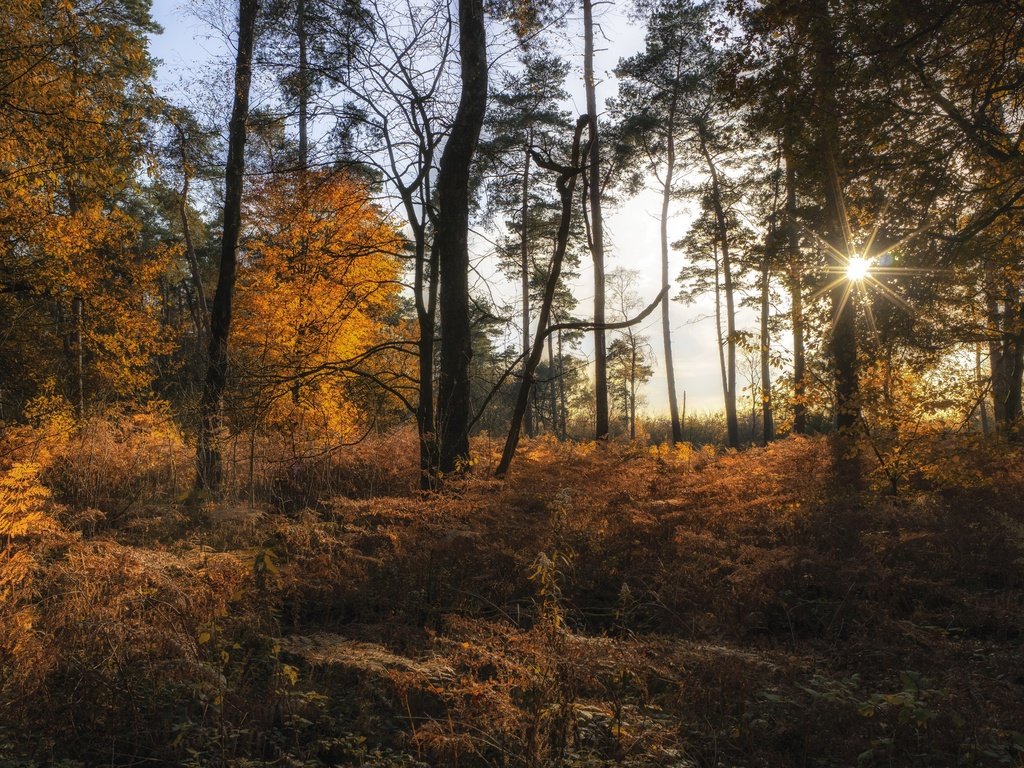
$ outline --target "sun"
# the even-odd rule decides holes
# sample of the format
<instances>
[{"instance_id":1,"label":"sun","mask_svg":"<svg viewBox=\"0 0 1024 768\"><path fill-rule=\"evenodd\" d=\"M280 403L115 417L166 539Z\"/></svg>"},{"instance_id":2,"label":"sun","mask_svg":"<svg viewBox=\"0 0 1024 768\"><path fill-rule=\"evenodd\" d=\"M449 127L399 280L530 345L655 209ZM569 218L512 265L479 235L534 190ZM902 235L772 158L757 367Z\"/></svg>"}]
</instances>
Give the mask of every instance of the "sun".
<instances>
[{"instance_id":1,"label":"sun","mask_svg":"<svg viewBox=\"0 0 1024 768\"><path fill-rule=\"evenodd\" d=\"M909 267L897 264L897 250L926 231L927 223L905 235L896 242L881 249L874 248L885 211L879 216L865 242L855 244L855 238L848 225L844 227L846 248L841 249L805 225L805 230L820 246L831 254L831 264L824 270L831 277L810 296L812 301L826 293L842 287L838 308L834 309L832 321L833 329L853 296L865 299L871 294L877 294L910 313L914 313L914 307L894 290L896 278L918 274L924 275L944 271L933 267ZM870 301L861 301L869 326L874 334L878 334Z\"/></svg>"},{"instance_id":2,"label":"sun","mask_svg":"<svg viewBox=\"0 0 1024 768\"><path fill-rule=\"evenodd\" d=\"M846 266L846 277L852 281L862 281L868 277L871 266L871 260L858 255L854 255L850 257Z\"/></svg>"}]
</instances>

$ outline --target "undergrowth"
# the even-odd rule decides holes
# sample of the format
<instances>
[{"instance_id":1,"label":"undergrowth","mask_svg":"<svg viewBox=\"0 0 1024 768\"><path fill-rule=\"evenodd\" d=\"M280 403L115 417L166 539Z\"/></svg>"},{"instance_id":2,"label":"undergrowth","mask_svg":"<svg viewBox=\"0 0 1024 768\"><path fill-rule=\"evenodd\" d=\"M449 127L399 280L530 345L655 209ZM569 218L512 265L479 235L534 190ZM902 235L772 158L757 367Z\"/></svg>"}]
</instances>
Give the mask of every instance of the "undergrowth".
<instances>
[{"instance_id":1,"label":"undergrowth","mask_svg":"<svg viewBox=\"0 0 1024 768\"><path fill-rule=\"evenodd\" d=\"M952 435L937 435L915 449L915 464L902 466L899 487L864 453L861 484L839 486L827 439L790 439L741 453L527 441L508 482L489 479L499 446L478 440L475 472L442 495L419 497L405 486L415 440L406 434L402 456L384 439L323 459L313 493L264 477L258 492L196 509L183 504L188 445L159 413L94 421L78 431L53 412L30 427L6 429L0 448L0 765L716 766L1021 766L1024 753L1024 677L1020 665L1024 631L1024 475L1019 448Z\"/></svg>"}]
</instances>

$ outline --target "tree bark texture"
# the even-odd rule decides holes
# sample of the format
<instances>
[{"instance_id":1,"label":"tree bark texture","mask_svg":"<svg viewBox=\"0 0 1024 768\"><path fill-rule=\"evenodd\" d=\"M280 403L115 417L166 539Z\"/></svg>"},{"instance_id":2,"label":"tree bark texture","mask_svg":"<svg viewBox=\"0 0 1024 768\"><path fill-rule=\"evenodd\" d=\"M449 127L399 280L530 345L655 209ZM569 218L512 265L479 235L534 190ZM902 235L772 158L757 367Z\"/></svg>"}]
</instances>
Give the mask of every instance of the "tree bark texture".
<instances>
[{"instance_id":1,"label":"tree bark texture","mask_svg":"<svg viewBox=\"0 0 1024 768\"><path fill-rule=\"evenodd\" d=\"M437 434L439 438L438 469L441 475L448 475L467 466L469 458L470 393L469 365L472 354L469 303L469 266L468 247L470 166L475 153L485 114L488 76L483 0L459 0L459 46L461 58L461 93L457 113L441 159L437 182L438 215L436 231L440 276L441 357L437 392Z\"/></svg>"},{"instance_id":2,"label":"tree bark texture","mask_svg":"<svg viewBox=\"0 0 1024 768\"><path fill-rule=\"evenodd\" d=\"M211 312L209 349L207 367L200 404L200 432L197 444L197 488L217 492L221 487L223 471L220 452L216 443L223 419L223 397L228 373L228 346L237 263L237 249L240 231L246 133L252 66L253 39L258 6L257 0L239 0L238 48L236 57L232 114L229 122L222 238L219 275Z\"/></svg>"}]
</instances>

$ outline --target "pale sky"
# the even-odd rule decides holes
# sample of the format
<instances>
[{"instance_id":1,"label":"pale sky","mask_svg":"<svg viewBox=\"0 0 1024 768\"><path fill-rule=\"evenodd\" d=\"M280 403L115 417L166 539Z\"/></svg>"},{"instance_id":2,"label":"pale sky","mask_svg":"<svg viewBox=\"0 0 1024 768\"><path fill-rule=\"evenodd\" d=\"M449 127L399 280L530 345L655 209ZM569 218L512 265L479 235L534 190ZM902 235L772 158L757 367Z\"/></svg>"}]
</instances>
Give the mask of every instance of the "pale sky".
<instances>
[{"instance_id":1,"label":"pale sky","mask_svg":"<svg viewBox=\"0 0 1024 768\"><path fill-rule=\"evenodd\" d=\"M196 18L193 4L174 0L153 0L152 15L165 31L151 38L151 52L162 61L158 74L158 87L174 101L201 99L224 105L224 123L228 118L230 80L217 76L216 70L224 68L224 35L207 21ZM711 296L691 308L672 301L671 306L674 363L679 401L686 390L688 412L722 409L721 383L712 311ZM660 196L651 190L623 203L606 217L606 271L624 267L641 273L635 288L646 306L661 290L659 230ZM632 55L643 47L644 28L627 18L620 2L606 7L599 15L605 41L597 40L598 104L615 95L616 87L612 71L621 57ZM642 332L648 335L656 357L655 375L646 387L647 411L650 415L668 413L660 310L656 310L641 325ZM573 63L567 89L573 97L567 108L577 114L585 111L582 82L582 38L569 31L565 40L566 50L559 51ZM580 277L574 284L579 316L590 316L593 296L592 266L584 259ZM686 203L676 202L669 225L670 242L684 236L691 218ZM750 311L740 310L738 327L756 332L756 320ZM670 275L674 278L682 266L682 254L671 253ZM223 94L198 92L217 88L216 83L224 85ZM592 357L593 347L589 337L582 349ZM481 263L479 273L497 272ZM497 288L502 295L511 296L511 289ZM741 390L746 385L741 371L738 382ZM669 295L678 291L674 282ZM570 31L578 27L570 21Z\"/></svg>"}]
</instances>

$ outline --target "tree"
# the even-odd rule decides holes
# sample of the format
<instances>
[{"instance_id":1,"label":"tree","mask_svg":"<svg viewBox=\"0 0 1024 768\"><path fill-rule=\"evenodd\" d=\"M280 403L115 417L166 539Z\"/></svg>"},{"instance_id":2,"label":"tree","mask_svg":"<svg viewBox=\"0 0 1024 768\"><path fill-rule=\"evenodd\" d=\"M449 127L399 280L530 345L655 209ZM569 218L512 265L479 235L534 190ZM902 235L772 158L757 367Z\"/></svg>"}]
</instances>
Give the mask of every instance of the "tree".
<instances>
[{"instance_id":1,"label":"tree","mask_svg":"<svg viewBox=\"0 0 1024 768\"><path fill-rule=\"evenodd\" d=\"M771 342L770 323L771 293L770 289L772 256L774 244L769 243L764 249L761 260L760 289L760 343L759 347L763 436L763 444L766 445L774 439L775 434L772 401L771 362ZM773 237L773 231L769 237Z\"/></svg>"},{"instance_id":2,"label":"tree","mask_svg":"<svg viewBox=\"0 0 1024 768\"><path fill-rule=\"evenodd\" d=\"M709 124L702 120L697 123L697 139L708 170L710 180L708 200L713 213L716 242L721 258L722 288L725 296L726 320L726 333L725 342L727 351L726 378L728 382L726 396L726 415L730 447L738 447L739 441L736 401L736 352L737 342L733 258L730 230L726 209L724 183L712 145L713 139Z\"/></svg>"},{"instance_id":3,"label":"tree","mask_svg":"<svg viewBox=\"0 0 1024 768\"><path fill-rule=\"evenodd\" d=\"M548 150L560 140L559 132L566 133L570 130L568 116L558 104L568 96L563 87L568 68L564 61L545 52L531 48L521 52L518 71L504 73L491 96L491 106L480 151L485 180L488 212L492 217L504 213L509 233L507 245L502 254L502 265L506 272L520 283L522 349L524 361L528 355L532 325L531 299L539 283L542 293L544 280L537 280L537 272L532 253L553 239L559 224L558 204L554 189L534 175L531 153L540 146ZM527 436L534 434L533 409L529 403L523 419ZM568 251L572 262L578 261L573 251Z\"/></svg>"},{"instance_id":4,"label":"tree","mask_svg":"<svg viewBox=\"0 0 1024 768\"><path fill-rule=\"evenodd\" d=\"M544 295L541 305L535 338L523 367L523 375L501 459L495 473L499 478L506 474L510 466L518 443L522 421L526 414L534 380L534 374L543 354L544 340L550 333L549 320L567 248L570 233L573 195L577 177L582 174L581 159L581 136L584 125L589 123L589 117L583 115L578 121L574 135L568 165L562 165L541 156L534 149L533 158L538 165L559 174L557 185L561 201L561 211L559 227L549 268L547 272Z\"/></svg>"},{"instance_id":5,"label":"tree","mask_svg":"<svg viewBox=\"0 0 1024 768\"><path fill-rule=\"evenodd\" d=\"M662 279L664 287L670 284L668 224L670 205L678 183L677 153L686 130L684 118L688 111L685 103L698 88L694 78L701 74L693 68L694 57L703 55L703 39L708 30L708 6L688 0L676 0L664 3L637 3L647 24L646 49L633 57L621 60L617 69L620 85L616 106L620 110L622 123L620 131L642 158L646 169L653 174L661 189L661 207L660 226ZM677 399L668 300L662 307L662 332L673 444L682 441L682 433Z\"/></svg>"},{"instance_id":6,"label":"tree","mask_svg":"<svg viewBox=\"0 0 1024 768\"><path fill-rule=\"evenodd\" d=\"M785 221L787 274L790 297L790 311L792 334L793 360L793 423L792 430L794 434L806 434L806 393L805 322L803 306L803 265L801 260L799 226L797 215L797 192L794 160L791 148L787 146L784 150L785 174Z\"/></svg>"},{"instance_id":7,"label":"tree","mask_svg":"<svg viewBox=\"0 0 1024 768\"><path fill-rule=\"evenodd\" d=\"M487 99L486 35L482 0L459 0L459 48L461 63L461 95L455 119L441 158L437 182L438 210L435 236L440 276L441 357L438 383L437 432L440 442L437 470L446 476L469 463L470 396L469 365L472 353L468 278L469 274L468 242L470 165L473 159L484 118Z\"/></svg>"},{"instance_id":8,"label":"tree","mask_svg":"<svg viewBox=\"0 0 1024 768\"><path fill-rule=\"evenodd\" d=\"M609 431L609 410L605 331L604 231L602 209L602 171L594 62L594 28L592 0L582 0L584 31L584 81L589 128L588 147L588 168L584 186L584 198L589 204L589 243L594 265L594 334L595 356L595 430L597 440L607 439Z\"/></svg>"},{"instance_id":9,"label":"tree","mask_svg":"<svg viewBox=\"0 0 1024 768\"><path fill-rule=\"evenodd\" d=\"M318 115L318 110L310 104L327 83L342 83L347 80L360 48L372 27L372 18L360 0L268 0L260 19L257 37L261 44L257 54L257 64L263 69L277 73L277 80L287 104L294 105L298 142L291 163L298 171L310 168L310 127Z\"/></svg>"},{"instance_id":10,"label":"tree","mask_svg":"<svg viewBox=\"0 0 1024 768\"><path fill-rule=\"evenodd\" d=\"M759 391L757 404L761 412L762 442L766 446L775 436L772 377L772 339L773 323L771 311L774 297L772 287L774 274L780 260L780 235L778 223L783 216L781 155L777 149L774 153L769 146L762 145L757 157L748 166L739 183L745 188L744 194L747 218L755 220L760 229L760 242L752 242L746 253L746 263L742 265L744 272L756 276L756 289L741 303L756 310L759 315L759 338L756 346L759 368L756 377ZM752 146L758 143L758 135L751 135L748 140Z\"/></svg>"},{"instance_id":11,"label":"tree","mask_svg":"<svg viewBox=\"0 0 1024 768\"><path fill-rule=\"evenodd\" d=\"M608 350L609 376L613 400L617 402L620 412L626 423L630 439L636 439L636 424L637 408L640 401L640 387L649 381L654 372L651 346L647 337L635 331L633 326L628 326L617 333ZM641 306L641 299L632 287L639 277L639 271L620 268L608 273L608 286L614 315L624 321Z\"/></svg>"},{"instance_id":12,"label":"tree","mask_svg":"<svg viewBox=\"0 0 1024 768\"><path fill-rule=\"evenodd\" d=\"M621 64L621 73L626 76L623 92L624 103L629 105L626 131L648 157L648 165L653 168L665 163L662 185L662 253L663 277L667 275L667 219L677 152L679 148L703 167L708 182L701 191L713 226L717 267L715 275L721 282L725 304L724 384L729 446L738 447L739 437L735 398L736 382L735 270L729 204L735 196L723 167L738 160L740 153L736 115L717 86L727 56L711 42L712 12L708 5L681 0L666 3L640 3L640 8L646 11L650 22L647 51ZM663 329L667 324L667 306L663 310Z\"/></svg>"},{"instance_id":13,"label":"tree","mask_svg":"<svg viewBox=\"0 0 1024 768\"><path fill-rule=\"evenodd\" d=\"M731 260L727 272L722 244L724 236L730 257L738 255L738 249L747 249L753 234L740 223L728 200L721 199L717 208L714 203L714 191L704 198L701 214L687 234L677 245L684 250L690 263L682 269L678 278L681 288L678 298L685 303L693 303L699 294L711 292L714 298L716 335L727 424L728 443L730 447L739 447L739 431L736 401L737 395L736 352L741 336L736 325L736 283Z\"/></svg>"},{"instance_id":14,"label":"tree","mask_svg":"<svg viewBox=\"0 0 1024 768\"><path fill-rule=\"evenodd\" d=\"M370 199L365 185L346 171L323 170L274 176L253 182L245 202L245 258L239 266L232 353L234 375L226 408L234 432L250 429L250 461L254 460L257 431L266 426L289 447L294 470L300 472L307 458L358 441L371 426L395 423L394 408L415 399L412 374L414 345L405 340L406 326L398 317L401 238ZM367 383L376 394L369 397Z\"/></svg>"},{"instance_id":15,"label":"tree","mask_svg":"<svg viewBox=\"0 0 1024 768\"><path fill-rule=\"evenodd\" d=\"M158 283L168 261L168 249L143 242L141 224L132 214L140 200L134 191L146 156L147 121L159 110L150 82L154 65L146 50L147 34L157 30L144 4L124 1L51 3L40 0L18 0L5 6L4 34L0 39L0 102L4 103L0 132L0 312L6 331L0 339L0 367L4 372L0 406L8 416L19 413L26 400L47 388L61 392L83 416L88 400L131 396L145 390L153 380L152 356L167 349L157 314Z\"/></svg>"},{"instance_id":16,"label":"tree","mask_svg":"<svg viewBox=\"0 0 1024 768\"><path fill-rule=\"evenodd\" d=\"M816 101L819 132L816 138L816 155L823 187L825 239L830 245L830 264L838 271L845 269L846 260L840 254L850 257L853 244L839 169L840 137L840 107L836 94L838 83L836 38L827 1L818 1L807 9L806 34L816 53L812 73L812 79ZM856 426L859 416L857 360L857 342L855 326L855 303L847 301L849 287L839 282L830 291L833 319L830 349L834 366L836 428L841 433L850 431Z\"/></svg>"},{"instance_id":17,"label":"tree","mask_svg":"<svg viewBox=\"0 0 1024 768\"><path fill-rule=\"evenodd\" d=\"M205 130L187 109L168 106L164 116L169 132L164 148L165 160L162 167L167 176L178 177L179 188L175 190L176 202L174 207L181 233L195 307L196 334L201 343L208 343L210 316L202 268L197 251L192 223L193 211L190 201L191 187L197 176L204 175L213 164L212 151L212 132Z\"/></svg>"},{"instance_id":18,"label":"tree","mask_svg":"<svg viewBox=\"0 0 1024 768\"><path fill-rule=\"evenodd\" d=\"M237 264L237 252L241 220L242 197L245 161L246 123L249 110L249 95L252 72L251 67L255 25L258 8L258 0L239 0L238 33L232 112L228 128L228 151L226 168L220 267L212 308L207 369L200 404L200 430L197 442L197 489L218 492L222 478L221 456L216 444L223 417L223 399L228 370L228 347Z\"/></svg>"},{"instance_id":19,"label":"tree","mask_svg":"<svg viewBox=\"0 0 1024 768\"><path fill-rule=\"evenodd\" d=\"M418 329L418 389L415 411L420 451L420 485L424 490L433 486L439 458L435 401L435 357L439 279L439 253L436 240L438 155L452 127L458 99L457 90L458 73L453 71L452 22L447 4L430 5L424 8L408 6L404 14L383 3L368 3L372 33L356 50L351 75L343 85L349 101L342 113L340 131L356 133L355 140L347 142L350 157L384 181L385 191L394 197L407 225L412 272L412 290Z\"/></svg>"}]
</instances>

